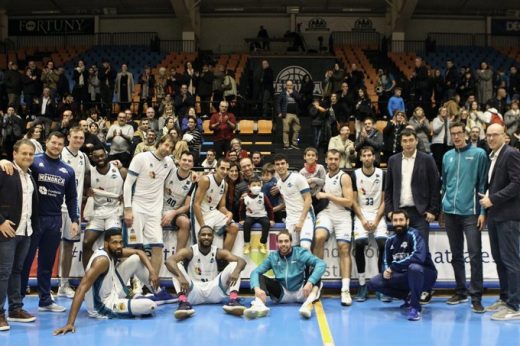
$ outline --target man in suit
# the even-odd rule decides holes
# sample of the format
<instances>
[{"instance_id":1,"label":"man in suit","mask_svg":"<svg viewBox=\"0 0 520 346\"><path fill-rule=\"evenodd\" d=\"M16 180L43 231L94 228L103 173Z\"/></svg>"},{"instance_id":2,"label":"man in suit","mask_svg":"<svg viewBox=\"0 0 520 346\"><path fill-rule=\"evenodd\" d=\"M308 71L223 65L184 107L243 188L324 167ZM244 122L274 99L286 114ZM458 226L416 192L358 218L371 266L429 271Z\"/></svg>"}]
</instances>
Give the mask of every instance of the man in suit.
<instances>
[{"instance_id":1,"label":"man in suit","mask_svg":"<svg viewBox=\"0 0 520 346\"><path fill-rule=\"evenodd\" d=\"M491 162L488 174L489 187L486 194L480 194L480 205L487 209L488 222L487 220L492 256L496 263L500 286L500 299L486 309L489 311L497 311L490 317L494 320L511 320L520 319L519 305L520 301L520 212L520 153L505 143L506 139L504 126L497 124L492 124L487 129L486 136L491 152L490 156Z\"/></svg>"},{"instance_id":2,"label":"man in suit","mask_svg":"<svg viewBox=\"0 0 520 346\"><path fill-rule=\"evenodd\" d=\"M392 155L389 159L385 187L385 212L390 219L392 210L403 209L408 213L411 227L419 231L424 240L426 251L429 252L429 223L435 220L440 208L440 177L433 157L417 150L418 139L414 129L404 129L401 133L401 143L403 152ZM421 302L426 305L431 299L431 292L422 292Z\"/></svg>"},{"instance_id":3,"label":"man in suit","mask_svg":"<svg viewBox=\"0 0 520 346\"><path fill-rule=\"evenodd\" d=\"M22 322L33 322L36 318L22 308L21 283L21 272L30 246L32 229L37 226L37 215L38 201L36 184L29 171L34 158L35 148L31 141L23 139L14 143L13 161L15 169L12 175L8 175L0 170L0 331L8 331L10 327L7 321ZM7 296L9 301L9 313L6 321L4 306Z\"/></svg>"}]
</instances>

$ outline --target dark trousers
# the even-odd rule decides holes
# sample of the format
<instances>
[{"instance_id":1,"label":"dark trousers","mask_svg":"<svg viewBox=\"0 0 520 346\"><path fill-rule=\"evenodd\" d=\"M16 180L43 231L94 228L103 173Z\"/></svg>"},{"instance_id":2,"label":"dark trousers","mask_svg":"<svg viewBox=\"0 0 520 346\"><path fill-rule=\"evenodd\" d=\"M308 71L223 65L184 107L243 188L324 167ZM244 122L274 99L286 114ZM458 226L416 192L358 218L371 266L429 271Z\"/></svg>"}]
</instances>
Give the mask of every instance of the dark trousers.
<instances>
[{"instance_id":1,"label":"dark trousers","mask_svg":"<svg viewBox=\"0 0 520 346\"><path fill-rule=\"evenodd\" d=\"M244 240L245 243L249 243L251 238L251 228L253 224L258 223L262 226L262 232L260 241L262 244L266 244L270 228L270 221L268 217L261 217L257 218L253 217L246 217L243 224Z\"/></svg>"},{"instance_id":2,"label":"dark trousers","mask_svg":"<svg viewBox=\"0 0 520 346\"><path fill-rule=\"evenodd\" d=\"M483 290L483 273L482 252L481 233L477 227L478 215L472 215L466 216L450 214L445 214L445 225L452 254L452 258L451 262L454 272L456 284L455 290L457 294L464 295L470 294L475 299L480 300ZM464 235L466 236L467 246L470 260L471 276L469 291L466 287L465 258L464 260Z\"/></svg>"},{"instance_id":3,"label":"dark trousers","mask_svg":"<svg viewBox=\"0 0 520 346\"><path fill-rule=\"evenodd\" d=\"M415 207L405 207L401 209L403 209L408 213L410 220L409 226L419 231L424 240L427 251L429 253L429 229L430 231L429 223L426 221L425 216L420 214Z\"/></svg>"},{"instance_id":4,"label":"dark trousers","mask_svg":"<svg viewBox=\"0 0 520 346\"><path fill-rule=\"evenodd\" d=\"M200 104L201 114L204 115L211 116L211 111L210 107L211 103L211 95L206 95L208 96L200 96Z\"/></svg>"},{"instance_id":5,"label":"dark trousers","mask_svg":"<svg viewBox=\"0 0 520 346\"><path fill-rule=\"evenodd\" d=\"M109 155L109 160L111 161L115 160L119 160L125 168L128 168L130 163L132 159L132 155L130 153L126 152L122 153L121 153Z\"/></svg>"},{"instance_id":6,"label":"dark trousers","mask_svg":"<svg viewBox=\"0 0 520 346\"><path fill-rule=\"evenodd\" d=\"M420 264L413 263L409 265L407 272L393 272L391 279L385 279L381 273L369 280L368 287L369 290L379 292L385 295L400 299L406 299L410 294L410 302L411 306L421 312L420 298L422 291L431 291L437 279L437 272L435 269L427 268Z\"/></svg>"},{"instance_id":7,"label":"dark trousers","mask_svg":"<svg viewBox=\"0 0 520 346\"><path fill-rule=\"evenodd\" d=\"M518 310L520 302L520 221L508 221L498 222L490 218L487 222L492 256L496 263L500 286L500 298L508 304L513 309Z\"/></svg>"},{"instance_id":8,"label":"dark trousers","mask_svg":"<svg viewBox=\"0 0 520 346\"><path fill-rule=\"evenodd\" d=\"M38 264L37 275L39 295L39 306L47 306L53 303L50 293L51 287L51 280L52 270L56 257L56 253L61 241L61 237L62 215L57 216L40 216L40 224L39 229L35 229L31 237L30 247L24 264L21 279L21 284L23 288L27 287L30 269L38 249Z\"/></svg>"},{"instance_id":9,"label":"dark trousers","mask_svg":"<svg viewBox=\"0 0 520 346\"><path fill-rule=\"evenodd\" d=\"M4 307L6 298L8 298L9 306L9 311L19 310L22 306L21 283L21 275L25 259L29 250L30 242L30 237L24 236L17 236L6 241L0 241L0 315L4 315L5 311Z\"/></svg>"},{"instance_id":10,"label":"dark trousers","mask_svg":"<svg viewBox=\"0 0 520 346\"><path fill-rule=\"evenodd\" d=\"M230 140L217 140L219 141L214 141L214 145L213 149L215 150L217 158L225 157L226 153L230 150Z\"/></svg>"},{"instance_id":11,"label":"dark trousers","mask_svg":"<svg viewBox=\"0 0 520 346\"><path fill-rule=\"evenodd\" d=\"M365 249L368 245L369 238L360 238L355 240L355 258L356 266L358 273L363 274L365 273L366 264L365 253ZM376 240L378 251L378 272L382 273L384 255L385 245L387 238L376 238Z\"/></svg>"}]
</instances>

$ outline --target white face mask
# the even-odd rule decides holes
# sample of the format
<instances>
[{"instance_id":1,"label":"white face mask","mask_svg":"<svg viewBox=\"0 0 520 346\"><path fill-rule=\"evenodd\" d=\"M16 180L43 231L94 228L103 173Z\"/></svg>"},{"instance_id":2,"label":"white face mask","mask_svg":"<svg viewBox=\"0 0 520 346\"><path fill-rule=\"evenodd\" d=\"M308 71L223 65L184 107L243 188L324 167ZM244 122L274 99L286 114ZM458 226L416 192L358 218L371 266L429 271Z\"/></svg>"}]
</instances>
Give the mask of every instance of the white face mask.
<instances>
[{"instance_id":1,"label":"white face mask","mask_svg":"<svg viewBox=\"0 0 520 346\"><path fill-rule=\"evenodd\" d=\"M261 191L261 187L257 186L253 186L255 187L251 187L250 190L253 195L258 195Z\"/></svg>"}]
</instances>

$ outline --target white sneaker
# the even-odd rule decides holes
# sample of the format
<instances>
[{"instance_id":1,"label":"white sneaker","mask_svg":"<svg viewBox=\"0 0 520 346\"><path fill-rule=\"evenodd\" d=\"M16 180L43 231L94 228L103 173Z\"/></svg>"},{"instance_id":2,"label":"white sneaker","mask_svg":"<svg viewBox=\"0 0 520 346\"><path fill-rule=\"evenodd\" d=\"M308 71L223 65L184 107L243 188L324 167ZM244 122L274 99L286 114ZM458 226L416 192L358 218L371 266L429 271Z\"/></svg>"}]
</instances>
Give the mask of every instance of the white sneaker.
<instances>
[{"instance_id":1,"label":"white sneaker","mask_svg":"<svg viewBox=\"0 0 520 346\"><path fill-rule=\"evenodd\" d=\"M253 301L250 308L244 310L244 316L248 319L253 319L267 316L268 312L269 313L270 309L263 304L259 304L254 301Z\"/></svg>"},{"instance_id":2,"label":"white sneaker","mask_svg":"<svg viewBox=\"0 0 520 346\"><path fill-rule=\"evenodd\" d=\"M308 319L312 316L312 304L308 303L305 303L300 307L299 312L300 314L303 318Z\"/></svg>"},{"instance_id":3,"label":"white sneaker","mask_svg":"<svg viewBox=\"0 0 520 346\"><path fill-rule=\"evenodd\" d=\"M47 306L40 306L38 309L38 311L45 312L65 312L66 310L66 308L57 304L53 302L53 303Z\"/></svg>"},{"instance_id":4,"label":"white sneaker","mask_svg":"<svg viewBox=\"0 0 520 346\"><path fill-rule=\"evenodd\" d=\"M350 293L351 292L347 289L342 289L341 292L341 305L346 306L351 306L352 304L352 299Z\"/></svg>"},{"instance_id":5,"label":"white sneaker","mask_svg":"<svg viewBox=\"0 0 520 346\"><path fill-rule=\"evenodd\" d=\"M57 295L59 297L65 297L71 299L73 299L75 294L75 291L68 285L64 285L59 287Z\"/></svg>"},{"instance_id":6,"label":"white sneaker","mask_svg":"<svg viewBox=\"0 0 520 346\"><path fill-rule=\"evenodd\" d=\"M499 310L492 315L491 314L491 319L494 320L503 321L516 320L520 319L520 312L515 310L514 310L508 306L506 306L506 307Z\"/></svg>"}]
</instances>

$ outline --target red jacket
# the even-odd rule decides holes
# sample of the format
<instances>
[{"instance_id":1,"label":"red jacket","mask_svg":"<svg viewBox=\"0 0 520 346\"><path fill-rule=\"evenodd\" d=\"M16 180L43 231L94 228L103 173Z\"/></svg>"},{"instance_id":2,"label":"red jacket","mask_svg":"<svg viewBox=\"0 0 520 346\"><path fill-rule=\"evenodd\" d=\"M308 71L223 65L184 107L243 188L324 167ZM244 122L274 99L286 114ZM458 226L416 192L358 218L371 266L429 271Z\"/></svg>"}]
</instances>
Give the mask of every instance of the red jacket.
<instances>
[{"instance_id":1,"label":"red jacket","mask_svg":"<svg viewBox=\"0 0 520 346\"><path fill-rule=\"evenodd\" d=\"M231 113L220 114L219 112L212 114L210 121L210 127L214 132L214 141L230 140L234 138L234 131L236 127L236 121L235 116ZM235 126L231 127L228 123L228 121L223 121L222 117L228 116L228 120ZM214 125L219 123L218 127Z\"/></svg>"}]
</instances>

